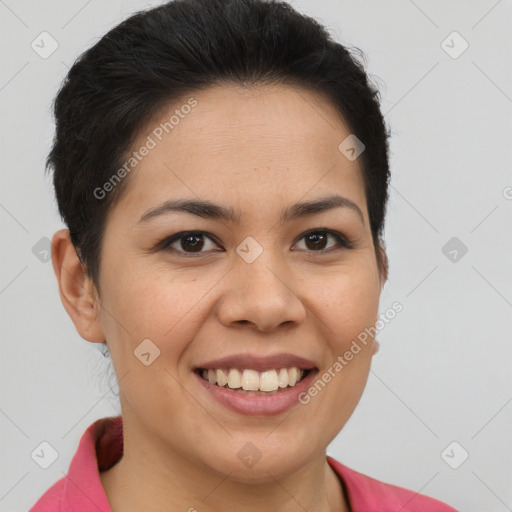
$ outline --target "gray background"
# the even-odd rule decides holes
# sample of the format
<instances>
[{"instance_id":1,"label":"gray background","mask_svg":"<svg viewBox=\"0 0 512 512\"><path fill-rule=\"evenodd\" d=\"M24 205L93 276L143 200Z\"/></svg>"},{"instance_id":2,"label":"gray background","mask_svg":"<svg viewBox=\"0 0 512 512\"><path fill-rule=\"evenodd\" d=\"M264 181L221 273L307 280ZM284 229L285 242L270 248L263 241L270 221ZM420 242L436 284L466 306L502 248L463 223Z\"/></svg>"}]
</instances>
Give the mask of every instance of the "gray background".
<instances>
[{"instance_id":1,"label":"gray background","mask_svg":"<svg viewBox=\"0 0 512 512\"><path fill-rule=\"evenodd\" d=\"M382 109L392 130L391 150L392 184L386 235L391 273L381 298L382 312L397 300L404 309L380 334L381 351L375 356L366 391L352 418L329 448L329 454L357 471L440 499L467 512L502 512L512 510L512 345L510 323L512 311L512 140L512 4L511 0L446 1L396 0L392 1L294 0L293 5L323 22L337 39L363 49L369 69L382 93ZM134 11L160 3L136 1L72 1L0 0L1 74L0 78L1 150L0 224L2 231L0 276L1 376L0 428L1 432L0 512L27 510L45 490L65 474L83 432L95 419L119 413L115 382L104 378L109 364L95 345L80 339L61 304L51 263L45 260L45 240L63 226L57 213L52 189L42 170L54 131L49 105L72 62L112 27ZM46 470L38 466L30 455L45 440L58 451L58 459ZM30 45L45 30L59 43L55 53L43 59ZM455 236L455 246L442 247ZM462 459L465 449L469 458L455 469ZM469 48L460 54L466 40Z\"/></svg>"}]
</instances>

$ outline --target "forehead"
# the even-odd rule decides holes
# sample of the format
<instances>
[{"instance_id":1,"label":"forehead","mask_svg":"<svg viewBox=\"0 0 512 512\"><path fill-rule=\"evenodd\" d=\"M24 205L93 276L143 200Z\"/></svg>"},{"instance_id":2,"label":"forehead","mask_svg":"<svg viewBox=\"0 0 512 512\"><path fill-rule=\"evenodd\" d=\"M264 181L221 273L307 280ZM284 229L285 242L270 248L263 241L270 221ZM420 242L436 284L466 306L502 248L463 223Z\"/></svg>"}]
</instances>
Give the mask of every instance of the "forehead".
<instances>
[{"instance_id":1,"label":"forehead","mask_svg":"<svg viewBox=\"0 0 512 512\"><path fill-rule=\"evenodd\" d=\"M350 161L337 147L351 134L344 120L333 105L318 93L294 86L280 84L271 86L245 87L230 85L216 86L187 95L160 111L147 125L130 150L136 152L144 146L151 147L140 160L132 172L124 194L132 206L149 207L159 201L182 196L207 198L241 210L250 206L261 207L262 197L270 204L271 200L282 202L298 200L310 192L314 196L333 192L335 188L365 209L364 186L361 169L361 159Z\"/></svg>"}]
</instances>

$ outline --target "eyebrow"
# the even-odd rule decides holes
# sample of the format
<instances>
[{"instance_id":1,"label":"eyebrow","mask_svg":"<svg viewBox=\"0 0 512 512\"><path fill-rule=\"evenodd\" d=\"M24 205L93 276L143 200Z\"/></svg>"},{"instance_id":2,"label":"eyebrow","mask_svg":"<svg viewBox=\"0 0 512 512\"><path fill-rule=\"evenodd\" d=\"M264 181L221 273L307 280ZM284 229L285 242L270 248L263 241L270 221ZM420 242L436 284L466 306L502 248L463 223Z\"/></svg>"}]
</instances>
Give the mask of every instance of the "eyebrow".
<instances>
[{"instance_id":1,"label":"eyebrow","mask_svg":"<svg viewBox=\"0 0 512 512\"><path fill-rule=\"evenodd\" d=\"M145 222L156 217L172 212L184 212L196 215L200 217L226 221L239 224L240 220L240 214L237 214L233 208L226 208L220 205L204 200L179 199L166 201L160 205L146 211L139 220L138 223ZM302 217L311 215L339 207L345 207L350 209L357 213L364 225L364 217L362 212L358 205L348 198L338 195L332 195L311 201L297 203L283 210L280 217L280 224Z\"/></svg>"}]
</instances>

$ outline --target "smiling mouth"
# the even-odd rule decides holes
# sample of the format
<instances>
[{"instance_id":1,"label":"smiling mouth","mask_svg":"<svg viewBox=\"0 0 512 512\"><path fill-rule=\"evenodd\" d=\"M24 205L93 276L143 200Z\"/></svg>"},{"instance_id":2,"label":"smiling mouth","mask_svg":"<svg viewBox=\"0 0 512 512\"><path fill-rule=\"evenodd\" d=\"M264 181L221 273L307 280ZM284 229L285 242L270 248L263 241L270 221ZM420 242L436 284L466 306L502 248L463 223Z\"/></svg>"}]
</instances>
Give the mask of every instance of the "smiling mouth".
<instances>
[{"instance_id":1,"label":"smiling mouth","mask_svg":"<svg viewBox=\"0 0 512 512\"><path fill-rule=\"evenodd\" d=\"M316 369L300 369L297 367L289 367L263 371L259 371L251 369L239 369L235 368L225 369L213 369L197 368L193 370L199 377L213 385L233 391L242 394L251 395L268 396L281 393L294 387L306 377L309 373Z\"/></svg>"}]
</instances>

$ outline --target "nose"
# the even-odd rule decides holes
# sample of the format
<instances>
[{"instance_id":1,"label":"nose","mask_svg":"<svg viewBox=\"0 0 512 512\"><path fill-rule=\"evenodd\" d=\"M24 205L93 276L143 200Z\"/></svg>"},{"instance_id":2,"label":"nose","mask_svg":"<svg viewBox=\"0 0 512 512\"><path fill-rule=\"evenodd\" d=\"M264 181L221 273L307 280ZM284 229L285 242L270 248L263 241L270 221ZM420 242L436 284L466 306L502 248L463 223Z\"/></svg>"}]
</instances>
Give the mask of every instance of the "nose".
<instances>
[{"instance_id":1,"label":"nose","mask_svg":"<svg viewBox=\"0 0 512 512\"><path fill-rule=\"evenodd\" d=\"M262 255L252 263L248 263L240 259L225 278L225 289L217 307L217 314L220 321L225 326L232 327L238 324L250 324L260 332L270 332L282 324L297 325L305 320L306 312L305 306L293 288L294 280L289 270Z\"/></svg>"}]
</instances>

